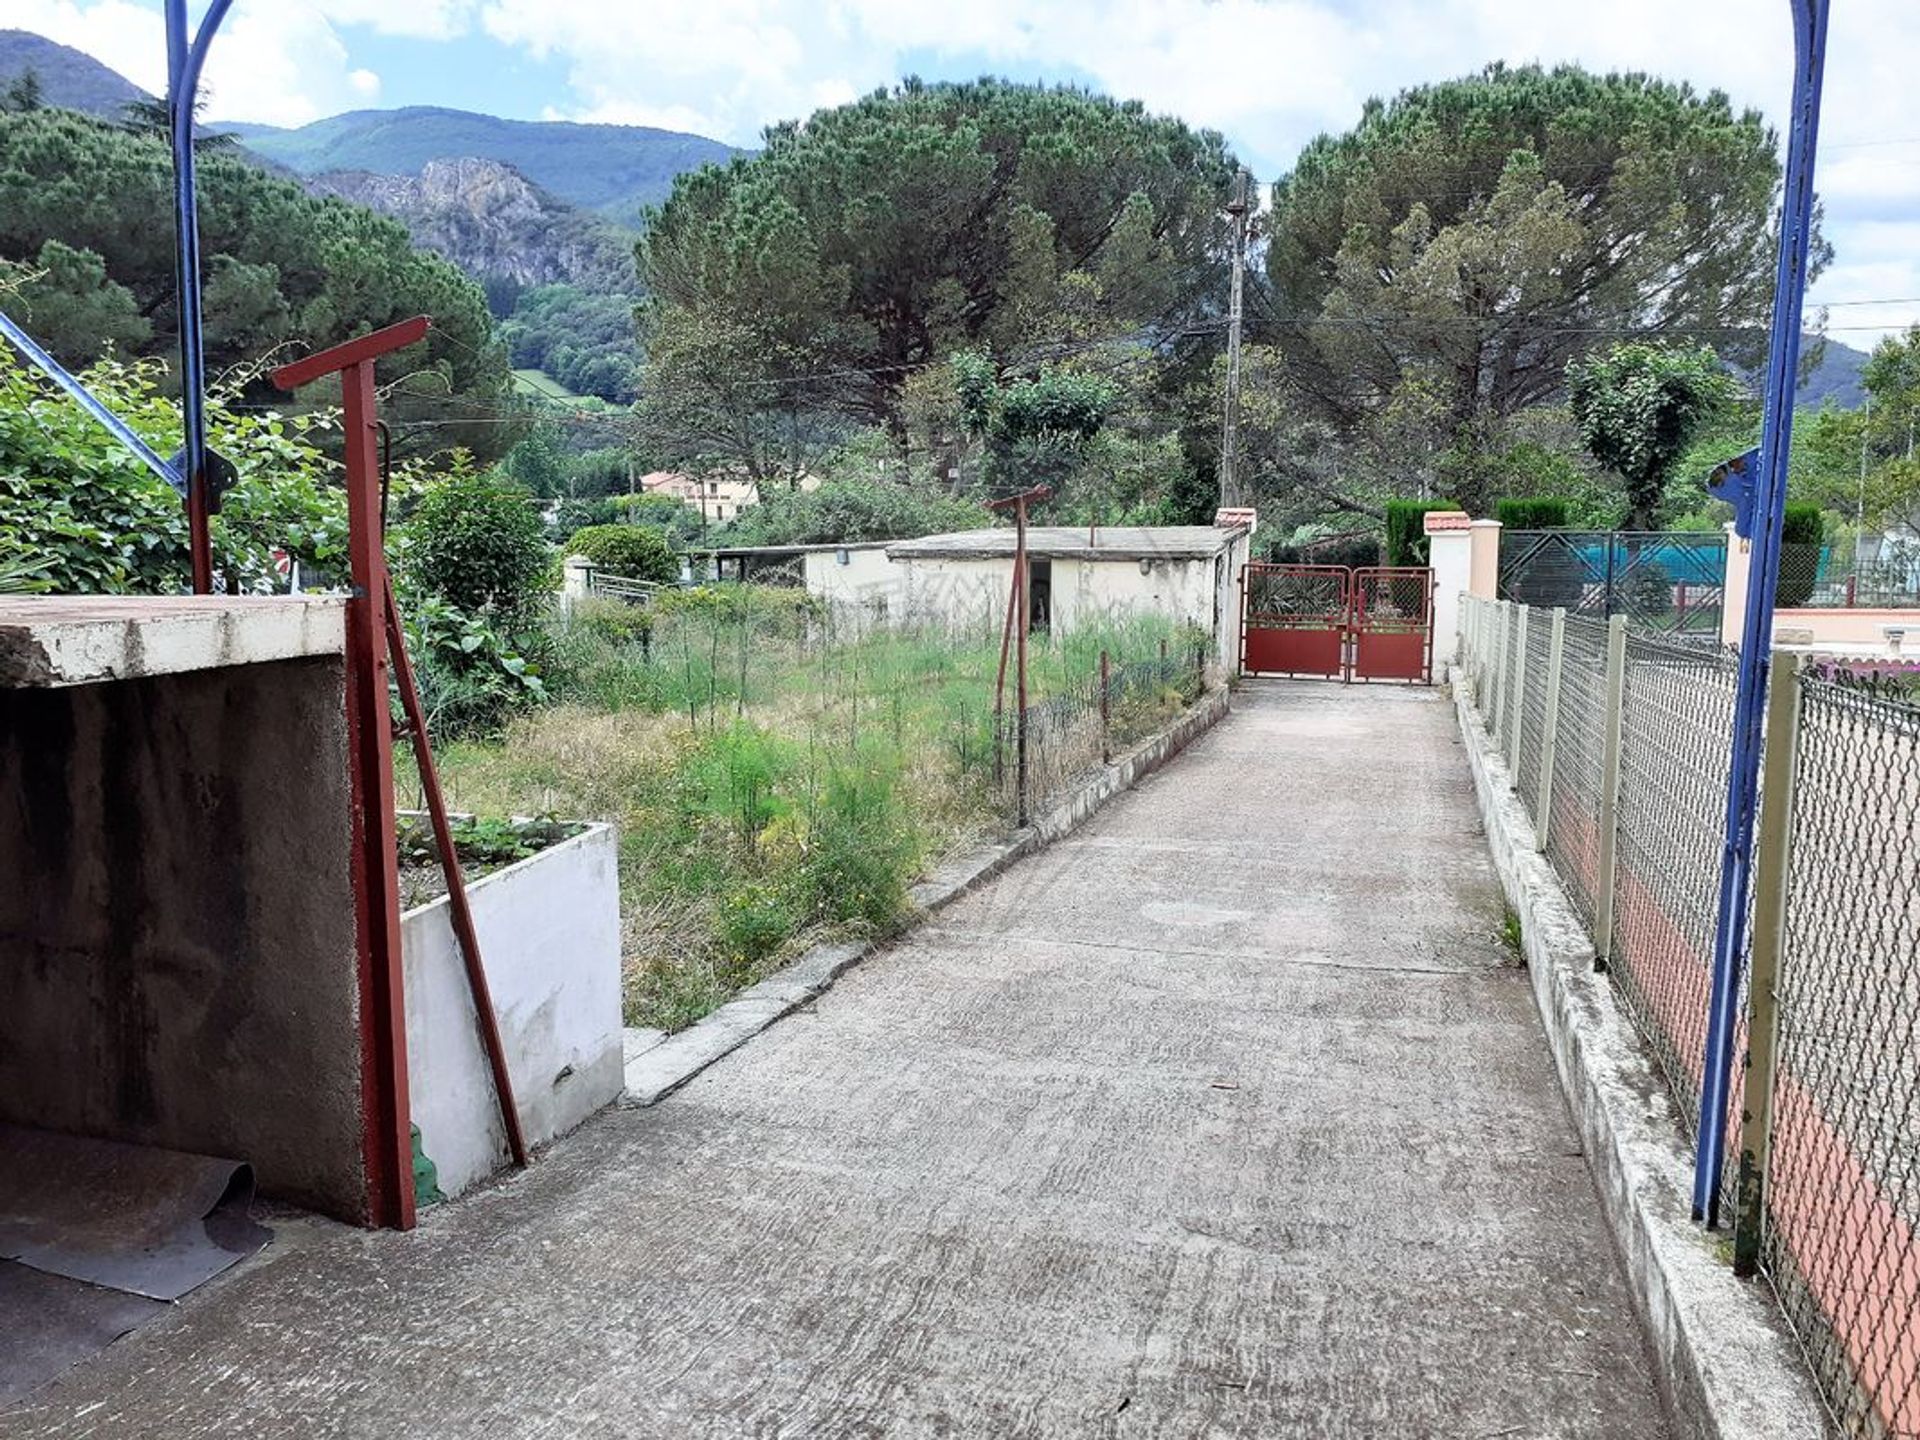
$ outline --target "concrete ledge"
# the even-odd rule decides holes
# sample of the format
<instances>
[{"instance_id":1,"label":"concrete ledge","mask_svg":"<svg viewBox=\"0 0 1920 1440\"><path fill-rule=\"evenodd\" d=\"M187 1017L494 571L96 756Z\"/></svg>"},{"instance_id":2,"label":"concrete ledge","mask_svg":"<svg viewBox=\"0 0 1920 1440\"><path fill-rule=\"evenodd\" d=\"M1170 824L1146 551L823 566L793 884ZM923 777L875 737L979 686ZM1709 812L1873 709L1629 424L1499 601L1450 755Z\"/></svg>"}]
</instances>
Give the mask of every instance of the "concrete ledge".
<instances>
[{"instance_id":1,"label":"concrete ledge","mask_svg":"<svg viewBox=\"0 0 1920 1440\"><path fill-rule=\"evenodd\" d=\"M9 597L0 604L0 685L27 688L68 686L343 652L345 600L332 597L240 596L110 597L91 596Z\"/></svg>"},{"instance_id":2,"label":"concrete ledge","mask_svg":"<svg viewBox=\"0 0 1920 1440\"><path fill-rule=\"evenodd\" d=\"M874 952L885 941L823 943L729 1001L687 1029L660 1040L656 1031L628 1029L624 1105L650 1107L779 1019L813 1000L847 969ZM1070 833L1113 798L1161 767L1229 711L1229 692L1224 687L1210 692L1165 730L1085 781L1061 804L1004 841L954 858L908 892L915 908L908 927L941 910L1023 857Z\"/></svg>"},{"instance_id":3,"label":"concrete ledge","mask_svg":"<svg viewBox=\"0 0 1920 1440\"><path fill-rule=\"evenodd\" d=\"M1593 970L1593 945L1537 841L1529 819L1463 688L1455 688L1456 708L1492 856L1509 904L1521 921L1525 957L1550 1048L1618 1247L1679 1434L1709 1440L1813 1440L1828 1433L1826 1417L1794 1344L1764 1286L1739 1281L1715 1252L1715 1239L1689 1219L1692 1163L1670 1102L1606 976Z\"/></svg>"}]
</instances>

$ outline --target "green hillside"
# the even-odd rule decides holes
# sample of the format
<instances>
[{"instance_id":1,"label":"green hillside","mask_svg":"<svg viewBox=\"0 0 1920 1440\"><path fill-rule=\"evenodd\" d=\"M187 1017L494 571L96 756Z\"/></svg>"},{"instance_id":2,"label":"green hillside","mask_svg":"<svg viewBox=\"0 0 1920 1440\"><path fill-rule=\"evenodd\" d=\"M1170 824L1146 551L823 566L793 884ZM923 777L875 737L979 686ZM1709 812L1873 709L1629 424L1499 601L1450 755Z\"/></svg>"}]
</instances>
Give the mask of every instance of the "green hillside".
<instances>
[{"instance_id":1,"label":"green hillside","mask_svg":"<svg viewBox=\"0 0 1920 1440\"><path fill-rule=\"evenodd\" d=\"M18 78L31 69L40 83L42 103L118 120L127 103L151 97L111 69L79 51L26 31L0 28L0 93L4 93Z\"/></svg>"},{"instance_id":2,"label":"green hillside","mask_svg":"<svg viewBox=\"0 0 1920 1440\"><path fill-rule=\"evenodd\" d=\"M302 174L355 170L394 175L416 174L429 160L473 156L503 161L563 200L631 221L640 206L664 199L677 173L732 156L732 148L702 137L643 127L511 120L437 107L348 112L290 130L251 124L227 125L253 150Z\"/></svg>"}]
</instances>

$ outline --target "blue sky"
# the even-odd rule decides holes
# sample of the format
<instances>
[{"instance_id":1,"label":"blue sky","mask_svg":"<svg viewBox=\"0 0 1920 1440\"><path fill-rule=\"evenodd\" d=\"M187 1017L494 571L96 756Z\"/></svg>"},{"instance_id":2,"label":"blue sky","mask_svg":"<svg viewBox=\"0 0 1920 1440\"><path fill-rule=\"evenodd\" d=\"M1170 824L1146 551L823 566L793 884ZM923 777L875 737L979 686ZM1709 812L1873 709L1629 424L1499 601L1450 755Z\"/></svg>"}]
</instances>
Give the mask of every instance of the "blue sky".
<instances>
[{"instance_id":1,"label":"blue sky","mask_svg":"<svg viewBox=\"0 0 1920 1440\"><path fill-rule=\"evenodd\" d=\"M935 79L993 74L1086 84L1221 131L1263 180L1282 174L1306 138L1350 124L1367 96L1474 70L1488 61L1577 60L1597 69L1642 69L1722 90L1778 119L1784 112L1790 61L1786 0L1070 0L238 0L208 67L213 116L292 124L367 105L442 104L528 119L561 118L656 124L750 145L764 124L842 101L911 73ZM1820 185L1839 259L1816 289L1835 337L1862 344L1920 314L1920 0L1838 0L1831 46ZM34 30L90 52L152 89L164 75L158 0L0 0L0 25Z\"/></svg>"}]
</instances>

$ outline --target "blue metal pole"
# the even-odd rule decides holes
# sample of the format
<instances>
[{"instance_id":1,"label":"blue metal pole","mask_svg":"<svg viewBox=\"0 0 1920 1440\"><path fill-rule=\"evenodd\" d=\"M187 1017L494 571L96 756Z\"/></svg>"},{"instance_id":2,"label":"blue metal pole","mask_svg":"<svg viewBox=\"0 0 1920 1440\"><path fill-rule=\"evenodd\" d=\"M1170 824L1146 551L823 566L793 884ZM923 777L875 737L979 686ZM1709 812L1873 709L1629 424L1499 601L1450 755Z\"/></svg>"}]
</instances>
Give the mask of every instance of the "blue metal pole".
<instances>
[{"instance_id":1,"label":"blue metal pole","mask_svg":"<svg viewBox=\"0 0 1920 1440\"><path fill-rule=\"evenodd\" d=\"M190 42L187 29L186 0L166 0L164 17L168 54L170 136L174 169L178 297L184 442L180 468L186 480L194 591L208 594L212 585L208 516L211 510L206 461L205 386L201 296L201 261L193 135L195 100L208 47L233 0L213 0Z\"/></svg>"},{"instance_id":2,"label":"blue metal pole","mask_svg":"<svg viewBox=\"0 0 1920 1440\"><path fill-rule=\"evenodd\" d=\"M1786 494L1792 420L1815 196L1813 178L1830 0L1792 0L1796 57L1774 301L1765 390L1750 569L1737 681L1725 833L1691 1206L1696 1219L1715 1225L1724 1154L1741 962L1744 952L1763 723Z\"/></svg>"}]
</instances>

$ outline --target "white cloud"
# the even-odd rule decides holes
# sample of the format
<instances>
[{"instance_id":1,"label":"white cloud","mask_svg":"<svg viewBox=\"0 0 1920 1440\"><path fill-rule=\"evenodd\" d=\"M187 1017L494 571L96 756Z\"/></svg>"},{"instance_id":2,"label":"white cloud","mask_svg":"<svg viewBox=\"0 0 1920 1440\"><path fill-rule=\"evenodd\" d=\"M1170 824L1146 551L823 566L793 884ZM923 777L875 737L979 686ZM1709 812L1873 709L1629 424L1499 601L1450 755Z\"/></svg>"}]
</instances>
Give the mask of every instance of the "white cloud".
<instances>
[{"instance_id":1,"label":"white cloud","mask_svg":"<svg viewBox=\"0 0 1920 1440\"><path fill-rule=\"evenodd\" d=\"M210 118L296 125L360 104L379 93L380 79L371 71L350 66L347 46L329 18L329 11L370 12L376 7L364 0L272 0L243 0L235 5L210 48L203 80ZM121 0L0 0L0 28L25 28L88 53L152 93L161 93L167 84L163 19L153 6ZM439 0L416 8L426 12L465 11L469 0ZM409 5L388 4L390 11L408 11Z\"/></svg>"}]
</instances>

